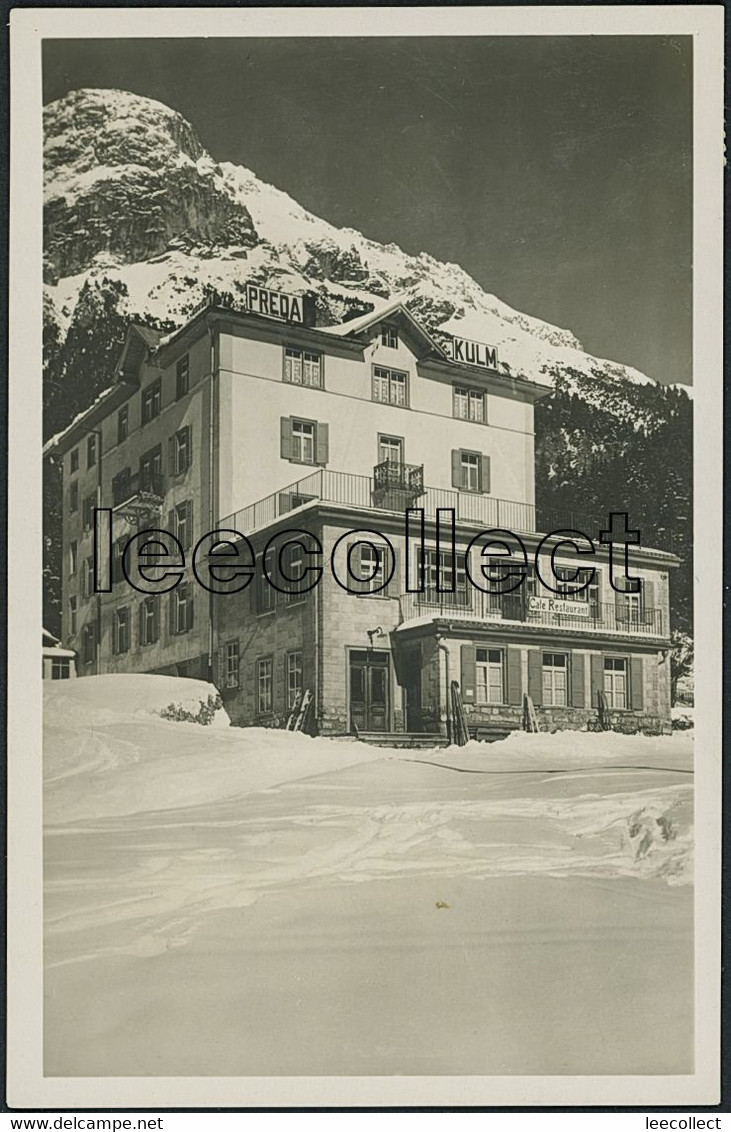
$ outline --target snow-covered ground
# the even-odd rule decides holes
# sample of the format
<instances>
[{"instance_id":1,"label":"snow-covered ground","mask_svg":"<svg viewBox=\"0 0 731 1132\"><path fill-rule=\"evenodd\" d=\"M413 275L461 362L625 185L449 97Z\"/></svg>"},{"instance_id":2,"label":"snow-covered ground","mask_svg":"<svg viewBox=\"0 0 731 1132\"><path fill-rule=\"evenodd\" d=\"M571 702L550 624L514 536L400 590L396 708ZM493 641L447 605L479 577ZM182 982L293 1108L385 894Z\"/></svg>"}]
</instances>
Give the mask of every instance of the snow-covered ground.
<instances>
[{"instance_id":1,"label":"snow-covered ground","mask_svg":"<svg viewBox=\"0 0 731 1132\"><path fill-rule=\"evenodd\" d=\"M46 684L45 799L46 831L46 1073L50 1075L187 1075L681 1073L692 1069L692 741L686 732L663 738L568 733L512 736L504 742L433 751L389 751L346 740L315 740L278 731L229 728L222 712L210 727L165 721L157 713L171 702L194 708L214 692L208 685L162 677L110 676Z\"/></svg>"}]
</instances>

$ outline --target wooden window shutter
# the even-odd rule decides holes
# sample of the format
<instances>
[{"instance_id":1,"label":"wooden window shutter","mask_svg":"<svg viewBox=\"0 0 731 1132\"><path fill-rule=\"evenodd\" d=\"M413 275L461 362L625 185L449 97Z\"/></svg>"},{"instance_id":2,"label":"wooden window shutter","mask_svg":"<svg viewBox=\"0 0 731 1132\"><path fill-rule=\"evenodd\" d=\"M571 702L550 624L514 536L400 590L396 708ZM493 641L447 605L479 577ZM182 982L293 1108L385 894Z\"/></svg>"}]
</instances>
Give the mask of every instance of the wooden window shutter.
<instances>
[{"instance_id":1,"label":"wooden window shutter","mask_svg":"<svg viewBox=\"0 0 731 1132\"><path fill-rule=\"evenodd\" d=\"M171 475L175 475L177 470L176 465L176 442L174 434L168 440L168 473Z\"/></svg>"},{"instance_id":2,"label":"wooden window shutter","mask_svg":"<svg viewBox=\"0 0 731 1132\"><path fill-rule=\"evenodd\" d=\"M490 456L481 455L481 475L480 486L483 493L490 493Z\"/></svg>"},{"instance_id":3,"label":"wooden window shutter","mask_svg":"<svg viewBox=\"0 0 731 1132\"><path fill-rule=\"evenodd\" d=\"M192 446L193 436L192 426L186 426L187 436L187 467L192 466L193 458L193 450Z\"/></svg>"},{"instance_id":4,"label":"wooden window shutter","mask_svg":"<svg viewBox=\"0 0 731 1132\"><path fill-rule=\"evenodd\" d=\"M226 676L226 650L225 646L219 646L216 656L217 662L216 684L220 688L224 687Z\"/></svg>"},{"instance_id":5,"label":"wooden window shutter","mask_svg":"<svg viewBox=\"0 0 731 1132\"><path fill-rule=\"evenodd\" d=\"M169 533L175 535L175 514L174 509L169 509L168 514L167 529Z\"/></svg>"},{"instance_id":6,"label":"wooden window shutter","mask_svg":"<svg viewBox=\"0 0 731 1132\"><path fill-rule=\"evenodd\" d=\"M176 603L177 597L176 590L173 590L169 596L168 608L169 610L169 632L171 636L175 636L177 631L176 620Z\"/></svg>"},{"instance_id":7,"label":"wooden window shutter","mask_svg":"<svg viewBox=\"0 0 731 1132\"><path fill-rule=\"evenodd\" d=\"M615 615L617 621L627 621L628 617L628 608L626 595L622 592L615 591Z\"/></svg>"},{"instance_id":8,"label":"wooden window shutter","mask_svg":"<svg viewBox=\"0 0 731 1132\"><path fill-rule=\"evenodd\" d=\"M195 543L194 533L194 503L192 499L187 501L188 521L187 527L188 529L187 545L186 550Z\"/></svg>"},{"instance_id":9,"label":"wooden window shutter","mask_svg":"<svg viewBox=\"0 0 731 1132\"><path fill-rule=\"evenodd\" d=\"M522 701L521 649L517 648L507 648L507 703L514 705L519 705Z\"/></svg>"},{"instance_id":10,"label":"wooden window shutter","mask_svg":"<svg viewBox=\"0 0 731 1132\"><path fill-rule=\"evenodd\" d=\"M317 423L315 440L316 446L316 464L323 466L327 465L329 458L329 425L326 423Z\"/></svg>"},{"instance_id":11,"label":"wooden window shutter","mask_svg":"<svg viewBox=\"0 0 731 1132\"><path fill-rule=\"evenodd\" d=\"M591 657L591 687L592 707L597 707L598 703L597 697L599 692L603 690L603 656L594 654Z\"/></svg>"},{"instance_id":12,"label":"wooden window shutter","mask_svg":"<svg viewBox=\"0 0 731 1132\"><path fill-rule=\"evenodd\" d=\"M281 443L280 454L283 459L292 459L292 419L288 417L282 417L280 423L280 433Z\"/></svg>"},{"instance_id":13,"label":"wooden window shutter","mask_svg":"<svg viewBox=\"0 0 731 1132\"><path fill-rule=\"evenodd\" d=\"M658 617L655 611L655 589L654 584L651 580L643 579L642 584L643 619L646 624L654 624L654 627L659 631L661 627L657 623Z\"/></svg>"},{"instance_id":14,"label":"wooden window shutter","mask_svg":"<svg viewBox=\"0 0 731 1132\"><path fill-rule=\"evenodd\" d=\"M193 629L194 619L194 599L192 587L188 586L186 610L186 626L188 630Z\"/></svg>"},{"instance_id":15,"label":"wooden window shutter","mask_svg":"<svg viewBox=\"0 0 731 1132\"><path fill-rule=\"evenodd\" d=\"M463 701L474 704L475 700L476 670L476 648L471 644L465 644L461 646L461 693Z\"/></svg>"},{"instance_id":16,"label":"wooden window shutter","mask_svg":"<svg viewBox=\"0 0 731 1132\"><path fill-rule=\"evenodd\" d=\"M643 670L643 658L641 657L632 657L630 661L630 684L631 704L632 710L642 710L644 705Z\"/></svg>"},{"instance_id":17,"label":"wooden window shutter","mask_svg":"<svg viewBox=\"0 0 731 1132\"><path fill-rule=\"evenodd\" d=\"M572 706L581 708L585 706L585 659L583 654L579 653L572 653L570 660L570 676L571 696L570 701Z\"/></svg>"},{"instance_id":18,"label":"wooden window shutter","mask_svg":"<svg viewBox=\"0 0 731 1132\"><path fill-rule=\"evenodd\" d=\"M535 706L542 706L543 679L543 656L541 650L531 649L528 653L528 692Z\"/></svg>"},{"instance_id":19,"label":"wooden window shutter","mask_svg":"<svg viewBox=\"0 0 731 1132\"><path fill-rule=\"evenodd\" d=\"M141 645L145 643L144 630L144 601L142 601L138 608L138 643Z\"/></svg>"},{"instance_id":20,"label":"wooden window shutter","mask_svg":"<svg viewBox=\"0 0 731 1132\"><path fill-rule=\"evenodd\" d=\"M461 488L461 450L452 450L451 457L452 481L452 486L456 488Z\"/></svg>"}]
</instances>

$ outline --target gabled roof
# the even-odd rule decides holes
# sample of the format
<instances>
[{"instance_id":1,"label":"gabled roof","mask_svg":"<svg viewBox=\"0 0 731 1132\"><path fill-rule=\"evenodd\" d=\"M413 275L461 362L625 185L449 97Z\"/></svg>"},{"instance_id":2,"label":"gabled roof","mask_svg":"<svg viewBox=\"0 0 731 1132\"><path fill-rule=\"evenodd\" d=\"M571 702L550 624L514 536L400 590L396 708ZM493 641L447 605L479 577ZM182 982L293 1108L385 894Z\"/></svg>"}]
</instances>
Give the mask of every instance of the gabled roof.
<instances>
[{"instance_id":1,"label":"gabled roof","mask_svg":"<svg viewBox=\"0 0 731 1132\"><path fill-rule=\"evenodd\" d=\"M435 354L442 357L446 356L441 347L409 311L405 304L406 295L401 295L383 304L372 311L346 322L325 328L328 333L341 337L353 337L385 321L398 323L408 328L414 338L423 346L425 354Z\"/></svg>"},{"instance_id":2,"label":"gabled roof","mask_svg":"<svg viewBox=\"0 0 731 1132\"><path fill-rule=\"evenodd\" d=\"M157 347L162 336L159 332L138 323L131 323L128 328L116 370L117 376L122 375L124 380L129 380L130 376L135 380L139 367L149 352Z\"/></svg>"}]
</instances>

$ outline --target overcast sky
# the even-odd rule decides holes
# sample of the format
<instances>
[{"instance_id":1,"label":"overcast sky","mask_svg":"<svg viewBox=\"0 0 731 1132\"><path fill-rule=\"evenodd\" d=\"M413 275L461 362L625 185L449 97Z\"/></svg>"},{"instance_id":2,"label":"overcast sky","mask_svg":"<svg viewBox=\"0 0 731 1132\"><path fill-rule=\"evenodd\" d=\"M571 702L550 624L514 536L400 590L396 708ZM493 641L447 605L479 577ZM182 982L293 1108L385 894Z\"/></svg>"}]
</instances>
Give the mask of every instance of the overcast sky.
<instances>
[{"instance_id":1,"label":"overcast sky","mask_svg":"<svg viewBox=\"0 0 731 1132\"><path fill-rule=\"evenodd\" d=\"M46 41L44 53L44 102L81 87L113 87L156 98L184 114L214 158L242 164L333 224L352 226L370 238L459 263L488 291L520 310L572 330L590 352L633 365L661 381L691 381L691 232L692 58L689 38L599 37L129 40Z\"/></svg>"}]
</instances>

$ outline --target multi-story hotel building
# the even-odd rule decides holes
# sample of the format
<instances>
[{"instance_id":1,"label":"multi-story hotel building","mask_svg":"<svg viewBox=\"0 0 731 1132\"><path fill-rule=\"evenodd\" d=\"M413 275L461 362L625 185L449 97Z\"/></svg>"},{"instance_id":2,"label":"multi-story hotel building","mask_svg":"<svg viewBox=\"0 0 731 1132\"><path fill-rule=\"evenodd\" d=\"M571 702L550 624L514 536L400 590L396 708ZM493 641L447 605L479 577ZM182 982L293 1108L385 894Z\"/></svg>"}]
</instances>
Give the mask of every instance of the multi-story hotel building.
<instances>
[{"instance_id":1,"label":"multi-story hotel building","mask_svg":"<svg viewBox=\"0 0 731 1132\"><path fill-rule=\"evenodd\" d=\"M607 516L597 516L587 533L596 541L594 583L580 595L548 593L530 569L524 587L503 597L483 593L465 577L463 550L482 530L499 527L519 534L530 556L548 531L578 525L575 517L537 513L534 492L534 403L551 390L505 372L490 349L460 342L449 357L400 302L328 329L305 325L301 302L251 288L245 313L208 304L173 334L162 336L142 326L130 325L113 386L47 448L63 459L63 644L77 651L79 675L128 671L185 675L215 680L234 723L283 727L299 693L310 691L309 729L323 734L393 732L445 735L450 723L450 687L457 680L470 727L477 735L520 726L525 694L531 697L543 727L584 726L603 702L618 729L666 730L670 712L668 573L679 561L664 550L631 548L632 572L643 579L640 594L619 594L610 586L607 547L597 541ZM298 531L279 564L287 576L296 577L317 539L324 550L322 581L308 592L280 592L259 572L238 595L212 596L188 573L168 595L143 595L128 585L121 569L121 550L138 527L165 527L188 552L206 532L226 527L246 535L258 558L279 531ZM95 593L92 526L96 506L113 511L112 592ZM436 519L439 508L455 512L455 555L444 533L437 549ZM405 528L404 509L423 508L425 526ZM574 554L555 555L571 576L578 563Z\"/></svg>"}]
</instances>

